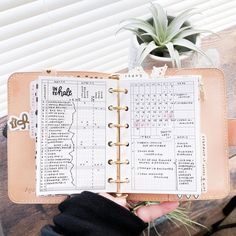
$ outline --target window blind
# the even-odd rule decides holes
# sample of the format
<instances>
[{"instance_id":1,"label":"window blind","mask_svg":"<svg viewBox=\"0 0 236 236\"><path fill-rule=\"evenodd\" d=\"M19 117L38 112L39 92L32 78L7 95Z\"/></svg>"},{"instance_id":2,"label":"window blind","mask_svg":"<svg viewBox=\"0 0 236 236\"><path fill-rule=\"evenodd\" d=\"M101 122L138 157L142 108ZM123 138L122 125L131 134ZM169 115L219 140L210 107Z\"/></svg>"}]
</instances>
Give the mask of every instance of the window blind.
<instances>
[{"instance_id":1,"label":"window blind","mask_svg":"<svg viewBox=\"0 0 236 236\"><path fill-rule=\"evenodd\" d=\"M124 32L116 33L120 26L120 22L131 17L148 17L149 14L148 7L150 0L94 0L87 1L69 0L1 0L0 3L0 74L0 117L7 115L7 80L10 74L19 71L38 71L47 69L74 70L94 70L108 72L114 72L127 67L128 63L130 35L128 32ZM236 24L236 1L232 0L211 0L206 2L205 0L159 0L158 2L171 14L176 14L188 8L195 7L203 15L198 15L192 18L194 24L202 28L218 31Z\"/></svg>"}]
</instances>

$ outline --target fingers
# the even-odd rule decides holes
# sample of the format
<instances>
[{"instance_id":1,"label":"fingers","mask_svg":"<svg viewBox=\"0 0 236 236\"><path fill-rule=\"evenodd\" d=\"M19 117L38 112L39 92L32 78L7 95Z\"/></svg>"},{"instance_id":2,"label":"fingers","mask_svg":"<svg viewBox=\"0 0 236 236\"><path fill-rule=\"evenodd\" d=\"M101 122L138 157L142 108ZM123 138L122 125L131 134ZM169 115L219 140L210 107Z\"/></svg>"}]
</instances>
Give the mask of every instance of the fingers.
<instances>
[{"instance_id":1,"label":"fingers","mask_svg":"<svg viewBox=\"0 0 236 236\"><path fill-rule=\"evenodd\" d=\"M126 198L120 197L114 197L111 195L107 193L100 193L98 194L120 205L123 207L126 207L124 208L128 209L127 205Z\"/></svg>"},{"instance_id":2,"label":"fingers","mask_svg":"<svg viewBox=\"0 0 236 236\"><path fill-rule=\"evenodd\" d=\"M135 213L140 218L145 222L149 222L170 212L174 210L178 207L179 203L177 202L161 202L163 203L153 205L143 206L137 209ZM114 197L111 195L107 193L101 193L98 195L100 195L112 201L129 210L129 209L127 206L126 198L118 197Z\"/></svg>"},{"instance_id":3,"label":"fingers","mask_svg":"<svg viewBox=\"0 0 236 236\"><path fill-rule=\"evenodd\" d=\"M143 206L137 209L136 214L139 218L140 218L145 222L149 222L170 212L171 212L177 208L179 204L178 202L164 202L162 203L153 205Z\"/></svg>"}]
</instances>

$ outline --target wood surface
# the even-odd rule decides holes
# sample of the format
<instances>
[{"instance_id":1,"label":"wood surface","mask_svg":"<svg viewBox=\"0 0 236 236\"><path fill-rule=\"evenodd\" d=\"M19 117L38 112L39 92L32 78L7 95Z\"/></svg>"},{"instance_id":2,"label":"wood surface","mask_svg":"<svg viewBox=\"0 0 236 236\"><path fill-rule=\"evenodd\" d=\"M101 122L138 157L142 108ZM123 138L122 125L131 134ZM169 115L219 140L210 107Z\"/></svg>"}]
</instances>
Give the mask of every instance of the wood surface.
<instances>
[{"instance_id":1,"label":"wood surface","mask_svg":"<svg viewBox=\"0 0 236 236\"><path fill-rule=\"evenodd\" d=\"M2 134L2 130L8 118L4 117L0 119L0 236L1 236L1 227L4 236L30 236L39 235L40 230L43 225L52 223L52 219L54 215L58 214L57 205L40 205L26 204L22 205L12 203L9 199L7 193L7 139ZM219 52L220 58L219 68L223 70L227 81L228 113L229 117L236 117L236 36L236 27L233 27L220 33L220 38L216 36L211 36L203 40L202 45L203 49L215 48ZM229 160L230 166L231 188L230 196L224 199L211 201L195 201L188 203L182 203L182 206L188 210L190 218L208 227L219 220L223 219L222 209L228 202L232 196L236 194L236 157ZM163 236L167 235L180 236L189 235L183 226L178 227L174 224L166 220L162 220L162 222L156 224L158 232ZM192 235L202 235L206 231L200 227L196 227L196 230L190 230ZM230 148L230 155L236 153L236 148ZM145 64L145 69L150 69L150 64ZM153 229L150 235L156 235Z\"/></svg>"}]
</instances>

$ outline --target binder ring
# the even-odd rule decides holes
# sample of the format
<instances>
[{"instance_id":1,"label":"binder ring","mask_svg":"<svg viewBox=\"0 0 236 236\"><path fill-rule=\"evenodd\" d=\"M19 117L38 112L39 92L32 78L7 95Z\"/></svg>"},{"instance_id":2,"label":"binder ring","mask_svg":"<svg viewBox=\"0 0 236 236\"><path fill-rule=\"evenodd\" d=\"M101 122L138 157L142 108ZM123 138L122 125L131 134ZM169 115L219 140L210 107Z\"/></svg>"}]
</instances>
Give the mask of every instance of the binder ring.
<instances>
[{"instance_id":1,"label":"binder ring","mask_svg":"<svg viewBox=\"0 0 236 236\"><path fill-rule=\"evenodd\" d=\"M123 124L117 124L109 123L108 126L110 128L115 128L113 127L118 128L129 128L129 124L126 124L128 123L121 125Z\"/></svg>"},{"instance_id":2,"label":"binder ring","mask_svg":"<svg viewBox=\"0 0 236 236\"><path fill-rule=\"evenodd\" d=\"M124 107L120 106L116 106L111 105L107 107L109 108L108 109L111 111L116 110L121 110L128 111L128 106L122 106Z\"/></svg>"},{"instance_id":3,"label":"binder ring","mask_svg":"<svg viewBox=\"0 0 236 236\"><path fill-rule=\"evenodd\" d=\"M129 142L125 142L123 143L119 142L115 142L109 141L108 144L108 146L112 147L115 146L129 146Z\"/></svg>"},{"instance_id":4,"label":"binder ring","mask_svg":"<svg viewBox=\"0 0 236 236\"><path fill-rule=\"evenodd\" d=\"M110 77L110 78L119 80L119 74L112 74Z\"/></svg>"},{"instance_id":5,"label":"binder ring","mask_svg":"<svg viewBox=\"0 0 236 236\"><path fill-rule=\"evenodd\" d=\"M111 183L129 183L129 179L128 178L122 179L124 180L118 179L108 178L108 182Z\"/></svg>"},{"instance_id":6,"label":"binder ring","mask_svg":"<svg viewBox=\"0 0 236 236\"><path fill-rule=\"evenodd\" d=\"M125 88L110 88L108 90L110 93L119 92L117 93L122 92L125 94L129 93L127 92L129 91Z\"/></svg>"},{"instance_id":7,"label":"binder ring","mask_svg":"<svg viewBox=\"0 0 236 236\"><path fill-rule=\"evenodd\" d=\"M110 159L109 161L108 159L108 163L109 165L118 164L129 164L129 160L125 159L127 160L122 161L118 160L114 160Z\"/></svg>"}]
</instances>

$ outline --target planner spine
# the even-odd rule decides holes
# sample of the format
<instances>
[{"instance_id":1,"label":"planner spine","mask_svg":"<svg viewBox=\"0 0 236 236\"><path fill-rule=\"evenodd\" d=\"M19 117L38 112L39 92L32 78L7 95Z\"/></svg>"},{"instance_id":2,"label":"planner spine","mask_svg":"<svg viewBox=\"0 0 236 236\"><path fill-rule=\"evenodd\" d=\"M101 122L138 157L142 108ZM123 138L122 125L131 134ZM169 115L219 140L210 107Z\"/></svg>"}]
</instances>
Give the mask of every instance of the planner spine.
<instances>
[{"instance_id":1,"label":"planner spine","mask_svg":"<svg viewBox=\"0 0 236 236\"><path fill-rule=\"evenodd\" d=\"M110 178L108 178L108 182L117 184L117 194L121 193L121 188L120 188L122 183L128 183L130 179L126 178L122 178L121 175L121 165L126 165L130 163L127 159L123 160L121 160L121 146L125 147L129 146L129 143L125 141L121 141L121 134L120 130L123 128L129 128L129 124L122 124L120 118L120 113L128 111L128 106L121 106L120 103L120 93L127 94L128 90L124 88L120 88L119 86L116 88L109 88L108 92L113 93L117 93L117 105L115 106L111 105L107 108L111 111L116 111L117 113L117 122L116 124L112 123L109 123L108 126L110 128L116 128L117 130L116 136L116 140L115 142L111 141L108 142L108 146L117 148L117 151L116 160L111 159L107 161L109 165L116 165L117 176L116 179ZM112 75L112 79L120 80L118 75Z\"/></svg>"}]
</instances>

